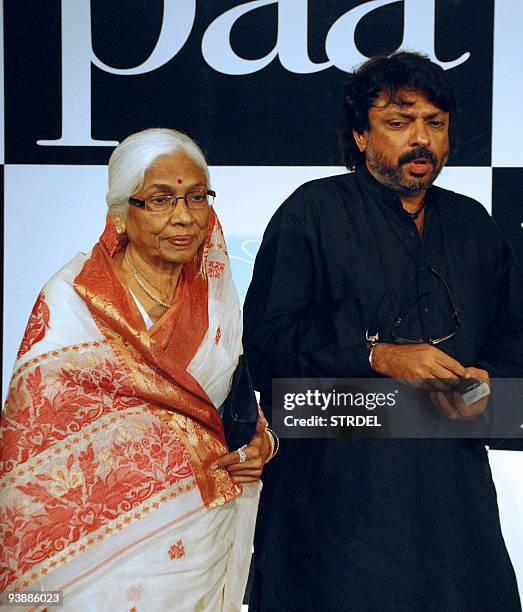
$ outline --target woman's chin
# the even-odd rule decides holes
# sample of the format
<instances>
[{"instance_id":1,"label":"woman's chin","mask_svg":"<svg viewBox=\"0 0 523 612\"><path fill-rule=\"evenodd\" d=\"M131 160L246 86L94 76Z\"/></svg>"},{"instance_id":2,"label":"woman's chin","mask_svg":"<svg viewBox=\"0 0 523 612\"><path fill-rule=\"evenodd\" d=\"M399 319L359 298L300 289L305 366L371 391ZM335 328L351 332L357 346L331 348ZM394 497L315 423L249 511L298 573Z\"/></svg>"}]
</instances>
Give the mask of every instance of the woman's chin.
<instances>
[{"instance_id":1,"label":"woman's chin","mask_svg":"<svg viewBox=\"0 0 523 612\"><path fill-rule=\"evenodd\" d=\"M163 252L162 255L165 261L174 265L182 265L194 259L196 254L196 250L192 249L187 249L185 250L179 249L175 251L171 250Z\"/></svg>"}]
</instances>

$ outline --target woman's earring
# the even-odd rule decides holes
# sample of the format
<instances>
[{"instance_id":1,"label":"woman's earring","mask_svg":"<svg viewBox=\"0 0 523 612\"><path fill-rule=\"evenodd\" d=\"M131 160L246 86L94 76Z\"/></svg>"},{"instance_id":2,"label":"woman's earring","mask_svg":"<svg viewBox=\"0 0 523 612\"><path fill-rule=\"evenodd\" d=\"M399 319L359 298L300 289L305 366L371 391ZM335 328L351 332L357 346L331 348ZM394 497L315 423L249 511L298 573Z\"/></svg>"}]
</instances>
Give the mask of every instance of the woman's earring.
<instances>
[{"instance_id":1,"label":"woman's earring","mask_svg":"<svg viewBox=\"0 0 523 612\"><path fill-rule=\"evenodd\" d=\"M122 234L122 228L118 225L117 224L115 228L118 235Z\"/></svg>"}]
</instances>

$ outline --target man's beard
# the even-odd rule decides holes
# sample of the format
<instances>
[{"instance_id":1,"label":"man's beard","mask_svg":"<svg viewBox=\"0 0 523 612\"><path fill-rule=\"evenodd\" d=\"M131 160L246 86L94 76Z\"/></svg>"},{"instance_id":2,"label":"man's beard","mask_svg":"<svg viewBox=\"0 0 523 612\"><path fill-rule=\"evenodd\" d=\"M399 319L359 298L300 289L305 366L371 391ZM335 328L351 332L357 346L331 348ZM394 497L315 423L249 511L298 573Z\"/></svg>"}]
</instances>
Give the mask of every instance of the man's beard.
<instances>
[{"instance_id":1,"label":"man's beard","mask_svg":"<svg viewBox=\"0 0 523 612\"><path fill-rule=\"evenodd\" d=\"M433 184L447 160L448 156L448 150L443 157L440 161L430 150L423 147L419 147L407 153L399 158L396 166L393 166L389 160L379 151L374 148L370 140L366 150L366 161L370 171L380 182L395 191L401 195L408 196L415 195L427 189ZM421 158L427 159L432 164L432 168L425 174L421 176L412 175L408 176L403 175L402 171L405 164L415 159Z\"/></svg>"}]
</instances>

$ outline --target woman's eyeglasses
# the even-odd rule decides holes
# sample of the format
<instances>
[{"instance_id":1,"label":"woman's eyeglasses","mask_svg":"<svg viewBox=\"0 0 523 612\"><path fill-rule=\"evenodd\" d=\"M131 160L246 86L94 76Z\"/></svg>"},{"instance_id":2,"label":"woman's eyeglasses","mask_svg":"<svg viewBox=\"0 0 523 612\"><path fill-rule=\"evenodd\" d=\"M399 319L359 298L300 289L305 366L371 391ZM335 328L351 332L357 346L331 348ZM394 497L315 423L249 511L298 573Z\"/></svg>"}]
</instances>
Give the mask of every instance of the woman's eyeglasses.
<instances>
[{"instance_id":1,"label":"woman's eyeglasses","mask_svg":"<svg viewBox=\"0 0 523 612\"><path fill-rule=\"evenodd\" d=\"M416 344L427 343L433 345L439 344L452 338L456 335L460 325L459 314L459 310L455 304L449 286L443 277L433 268L429 267L428 269L443 285L446 291L452 312L452 316L454 323L454 329L448 333L442 336L434 338L414 338L416 339L402 337L394 331L391 334L394 343L399 344ZM398 329L406 317L409 313L403 317L398 317L393 325Z\"/></svg>"},{"instance_id":2,"label":"woman's eyeglasses","mask_svg":"<svg viewBox=\"0 0 523 612\"><path fill-rule=\"evenodd\" d=\"M129 203L137 207L141 208L154 215L161 216L166 216L170 215L177 205L178 200L184 200L189 210L202 210L212 205L216 194L214 190L196 190L185 194L184 196L177 196L169 194L160 194L154 195L144 200L131 197L129 197Z\"/></svg>"}]
</instances>

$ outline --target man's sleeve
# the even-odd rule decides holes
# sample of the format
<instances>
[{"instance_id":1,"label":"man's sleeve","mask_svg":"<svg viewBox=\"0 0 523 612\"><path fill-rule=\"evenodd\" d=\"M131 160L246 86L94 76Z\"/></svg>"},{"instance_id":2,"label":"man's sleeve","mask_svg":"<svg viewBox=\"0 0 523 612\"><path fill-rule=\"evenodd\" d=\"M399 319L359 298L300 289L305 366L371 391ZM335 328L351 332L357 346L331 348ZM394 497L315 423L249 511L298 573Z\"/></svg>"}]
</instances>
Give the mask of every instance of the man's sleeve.
<instances>
[{"instance_id":1,"label":"man's sleeve","mask_svg":"<svg viewBox=\"0 0 523 612\"><path fill-rule=\"evenodd\" d=\"M491 378L523 378L523 283L522 272L510 248L503 238L499 235L501 242L501 254L498 265L499 275L497 302L495 315L484 342L480 351L480 358L476 365L488 371Z\"/></svg>"},{"instance_id":2,"label":"man's sleeve","mask_svg":"<svg viewBox=\"0 0 523 612\"><path fill-rule=\"evenodd\" d=\"M521 270L510 248L503 238L499 235L502 254L498 261L499 279L497 301L495 315L480 353L480 358L474 365L488 371L491 379L521 379L523 385L523 280ZM486 441L491 449L514 450L523 450L523 439L516 437L520 431L521 415L521 394L519 381L512 380L506 382L498 380L493 389L493 394L489 404L489 411L494 415L493 422L496 426L494 437Z\"/></svg>"},{"instance_id":3,"label":"man's sleeve","mask_svg":"<svg viewBox=\"0 0 523 612\"><path fill-rule=\"evenodd\" d=\"M359 306L356 299L350 296L339 300L322 299L317 297L328 293L324 286L324 267L333 262L324 261L323 252L311 224L305 227L305 223L284 205L273 217L266 231L256 259L252 281L244 304L244 346L256 389L270 391L272 377L366 377L372 375L365 340L365 328L359 315ZM298 191L290 198L294 200L301 197Z\"/></svg>"}]
</instances>

